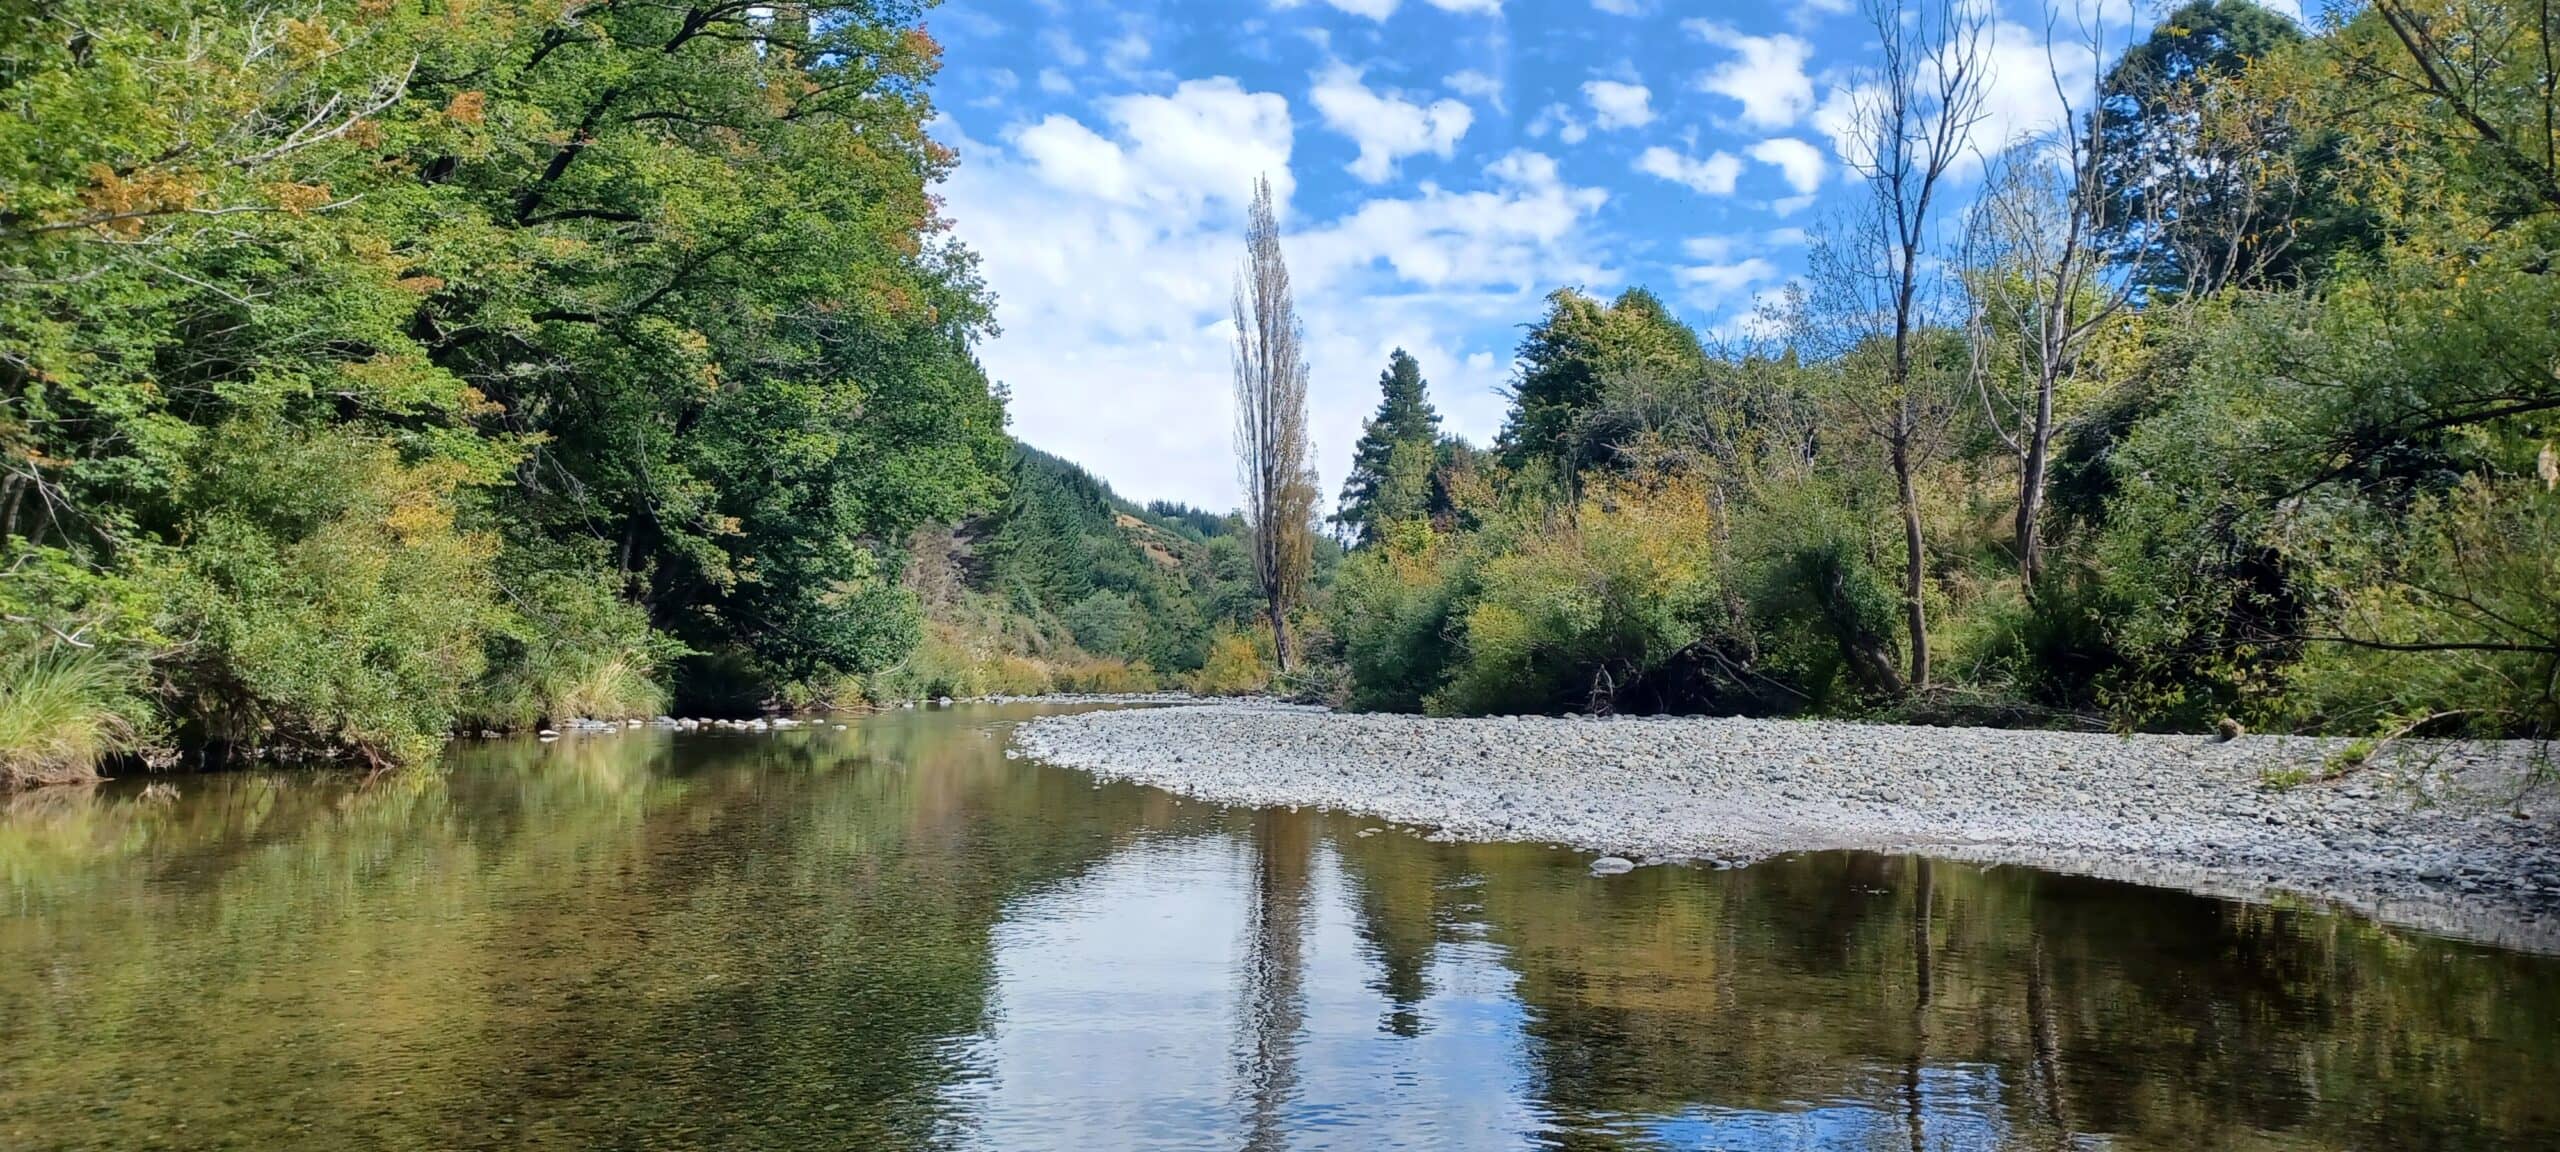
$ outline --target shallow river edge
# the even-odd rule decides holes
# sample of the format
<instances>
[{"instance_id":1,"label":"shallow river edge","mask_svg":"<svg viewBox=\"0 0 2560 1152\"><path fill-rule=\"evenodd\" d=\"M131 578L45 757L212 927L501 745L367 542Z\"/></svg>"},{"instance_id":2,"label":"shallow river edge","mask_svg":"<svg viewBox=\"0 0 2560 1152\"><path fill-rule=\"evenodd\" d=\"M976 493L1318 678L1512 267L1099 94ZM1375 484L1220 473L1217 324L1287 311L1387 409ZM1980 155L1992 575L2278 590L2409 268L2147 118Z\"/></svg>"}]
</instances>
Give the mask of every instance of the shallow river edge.
<instances>
[{"instance_id":1,"label":"shallow river edge","mask_svg":"<svg viewBox=\"0 0 2560 1152\"><path fill-rule=\"evenodd\" d=\"M1729 718L1423 718L1235 704L1095 711L1038 718L1016 730L1015 751L1043 762L1228 805L1325 808L1366 814L1456 840L1550 842L1652 863L1697 862L1731 866L1794 851L1853 849L2048 869L2245 899L2328 903L2388 923L2519 949L2560 954L2560 788L2548 780L2547 750L2516 742L2409 747L2334 779L2315 779L2342 742L2285 737L2131 736ZM2289 787L2269 782L2300 774L2315 778Z\"/></svg>"}]
</instances>

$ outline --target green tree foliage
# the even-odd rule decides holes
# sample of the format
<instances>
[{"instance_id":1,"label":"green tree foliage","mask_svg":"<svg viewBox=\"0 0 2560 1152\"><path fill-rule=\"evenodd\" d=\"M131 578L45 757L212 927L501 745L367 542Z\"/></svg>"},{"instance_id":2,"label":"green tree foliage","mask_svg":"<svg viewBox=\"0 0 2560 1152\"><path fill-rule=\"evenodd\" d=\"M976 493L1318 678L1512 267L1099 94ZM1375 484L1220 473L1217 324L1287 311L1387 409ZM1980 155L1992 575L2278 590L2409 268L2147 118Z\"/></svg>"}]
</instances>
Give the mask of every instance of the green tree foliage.
<instances>
[{"instance_id":1,"label":"green tree foliage","mask_svg":"<svg viewBox=\"0 0 2560 1152\"><path fill-rule=\"evenodd\" d=\"M10 6L0 63L0 384L0 538L20 616L149 657L179 734L231 746L415 760L461 716L510 724L576 707L654 708L671 659L689 646L748 699L897 663L919 632L897 545L915 525L981 509L999 493L1001 404L969 353L989 317L967 253L946 239L928 188L953 160L923 134L938 51L907 2L677 8L475 1L201 5L141 0Z\"/></svg>"},{"instance_id":2,"label":"green tree foliage","mask_svg":"<svg viewBox=\"0 0 2560 1152\"><path fill-rule=\"evenodd\" d=\"M1241 534L1243 527L1240 517L1233 513L1216 513L1177 501L1149 501L1145 510L1149 515L1166 522L1191 535L1203 538Z\"/></svg>"},{"instance_id":3,"label":"green tree foliage","mask_svg":"<svg viewBox=\"0 0 2560 1152\"><path fill-rule=\"evenodd\" d=\"M1262 615L1261 597L1234 520L1178 506L1138 507L1079 466L1017 443L1006 473L1008 495L997 509L945 533L921 534L904 581L924 604L924 650L886 677L889 694L926 696L1195 686L1224 695L1260 687L1268 673L1256 670L1253 642L1233 647Z\"/></svg>"},{"instance_id":4,"label":"green tree foliage","mask_svg":"<svg viewBox=\"0 0 2560 1152\"><path fill-rule=\"evenodd\" d=\"M2285 164L2271 174L2264 156L2298 149L2302 127L2287 117L2257 118L2223 100L2253 63L2298 46L2305 37L2299 24L2250 0L2191 0L2164 17L2147 38L2126 50L2107 71L2100 88L2099 135L2092 152L2112 205L2105 215L2118 258L2156 289L2210 288L2230 278L2282 275L2294 262L2288 221L2299 206L2300 189ZM2249 119L2250 133L2231 132L2235 115Z\"/></svg>"},{"instance_id":5,"label":"green tree foliage","mask_svg":"<svg viewBox=\"0 0 2560 1152\"><path fill-rule=\"evenodd\" d=\"M1364 710L1418 712L1445 683L1464 653L1460 637L1462 614L1479 593L1481 563L1505 550L1507 536L1487 530L1450 537L1438 537L1425 525L1405 522L1389 526L1384 540L1356 551L1343 563L1329 590L1328 612L1348 676L1346 705Z\"/></svg>"},{"instance_id":6,"label":"green tree foliage","mask_svg":"<svg viewBox=\"0 0 2560 1152\"><path fill-rule=\"evenodd\" d=\"M1361 542L1373 541L1385 524L1426 515L1432 501L1432 477L1441 456L1438 412L1431 405L1418 361L1399 347L1391 354L1388 367L1380 374L1381 401L1375 414L1366 421L1333 519Z\"/></svg>"},{"instance_id":7,"label":"green tree foliage","mask_svg":"<svg viewBox=\"0 0 2560 1152\"><path fill-rule=\"evenodd\" d=\"M1075 644L1091 654L1119 658L1167 672L1196 670L1206 658L1212 620L1202 610L1193 580L1205 564L1205 547L1134 509L1084 469L1027 447L1018 447L1013 462L1011 492L1001 516L978 527L985 536L983 583L1018 614L1061 623ZM1234 624L1249 617L1219 619Z\"/></svg>"},{"instance_id":8,"label":"green tree foliage","mask_svg":"<svg viewBox=\"0 0 2560 1152\"><path fill-rule=\"evenodd\" d=\"M1658 296L1637 287L1606 303L1569 288L1548 296L1546 314L1530 328L1517 353L1518 371L1512 386L1513 406L1498 444L1504 461L1516 469L1534 460L1548 461L1566 478L1588 464L1609 462L1617 445L1613 442L1584 443L1582 425L1612 387L1664 380L1694 380L1703 370L1707 358L1694 332L1676 319Z\"/></svg>"},{"instance_id":9,"label":"green tree foliage","mask_svg":"<svg viewBox=\"0 0 2560 1152\"><path fill-rule=\"evenodd\" d=\"M1880 341L1817 307L1796 307L1783 349L1710 358L1647 296L1608 305L1560 292L1526 341L1502 462L1475 485L1464 523L1424 523L1369 539L1341 568L1329 615L1353 706L1451 711L1640 708L1833 712L2197 729L2232 715L2261 726L2379 736L2560 733L2560 344L2557 98L2545 63L2556 29L2539 10L2461 0L2384 0L2301 31L2241 2L2183 8L2116 66L2108 82L2115 185L2138 222L2110 240L2174 270L2067 348L2068 389L2056 395L2045 564L2031 597L2018 590L2015 520L2024 491L2014 416L1990 400L2027 378L2016 322L1926 323L1911 334L1914 375L1948 383L1929 452L1892 469L1857 442L1874 424L1859 382L1876 379ZM1945 654L1934 685L1896 672L1917 627ZM1904 540L1928 540L1914 571ZM2175 187L2200 173L2229 183Z\"/></svg>"},{"instance_id":10,"label":"green tree foliage","mask_svg":"<svg viewBox=\"0 0 2560 1152\"><path fill-rule=\"evenodd\" d=\"M1443 714L1540 710L1560 702L1597 712L1613 711L1622 694L1716 626L1718 574L1709 538L1695 530L1708 517L1707 498L1698 485L1676 482L1596 487L1570 517L1549 530L1523 533L1519 547L1487 561L1476 575L1477 593L1460 622L1465 658L1443 688L1426 699L1426 708Z\"/></svg>"},{"instance_id":11,"label":"green tree foliage","mask_svg":"<svg viewBox=\"0 0 2560 1152\"><path fill-rule=\"evenodd\" d=\"M236 422L212 430L204 463L187 471L172 496L190 515L166 612L186 628L187 641L162 661L179 687L175 707L203 744L324 754L344 749L386 762L412 762L435 750L486 664L482 641L500 610L490 593L494 538L457 529L453 499L461 472L444 461L412 466L387 444Z\"/></svg>"}]
</instances>

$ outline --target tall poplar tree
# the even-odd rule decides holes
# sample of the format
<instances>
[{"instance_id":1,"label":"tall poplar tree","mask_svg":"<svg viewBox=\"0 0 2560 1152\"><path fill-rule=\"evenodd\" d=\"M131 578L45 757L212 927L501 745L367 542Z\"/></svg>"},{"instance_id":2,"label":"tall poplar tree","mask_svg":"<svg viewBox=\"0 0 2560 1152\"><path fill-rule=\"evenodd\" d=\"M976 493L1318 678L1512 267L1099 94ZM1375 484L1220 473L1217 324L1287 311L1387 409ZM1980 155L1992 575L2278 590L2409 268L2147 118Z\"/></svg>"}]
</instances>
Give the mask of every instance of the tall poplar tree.
<instances>
[{"instance_id":1,"label":"tall poplar tree","mask_svg":"<svg viewBox=\"0 0 2560 1152\"><path fill-rule=\"evenodd\" d=\"M1302 354L1302 330L1296 314L1268 179L1257 179L1249 212L1246 263L1235 288L1234 313L1237 340L1233 363L1236 410L1235 442L1256 578L1273 635L1275 660L1283 672L1290 668L1289 612L1300 600L1312 573L1316 486L1306 409L1309 371Z\"/></svg>"}]
</instances>

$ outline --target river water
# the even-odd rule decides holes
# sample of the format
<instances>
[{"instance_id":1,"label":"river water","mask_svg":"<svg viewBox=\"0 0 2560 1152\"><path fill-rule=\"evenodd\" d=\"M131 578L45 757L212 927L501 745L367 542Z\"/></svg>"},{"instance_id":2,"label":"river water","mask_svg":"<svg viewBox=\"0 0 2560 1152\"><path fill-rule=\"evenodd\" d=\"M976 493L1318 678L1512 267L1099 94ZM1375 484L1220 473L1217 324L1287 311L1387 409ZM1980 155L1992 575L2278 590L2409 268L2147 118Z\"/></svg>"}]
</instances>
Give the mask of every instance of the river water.
<instances>
[{"instance_id":1,"label":"river water","mask_svg":"<svg viewBox=\"0 0 2560 1152\"><path fill-rule=\"evenodd\" d=\"M442 771L371 779L305 772L228 774L7 799L0 834L0 1149L1477 1149L2311 1149L2560 1148L2560 963L2301 909L2273 908L2034 872L1851 854L1803 855L1729 871L1667 867L1593 878L1585 855L1527 845L1444 845L1355 816L1219 808L1004 757L1007 729L1033 710L959 707L767 735L629 734L459 746Z\"/></svg>"}]
</instances>

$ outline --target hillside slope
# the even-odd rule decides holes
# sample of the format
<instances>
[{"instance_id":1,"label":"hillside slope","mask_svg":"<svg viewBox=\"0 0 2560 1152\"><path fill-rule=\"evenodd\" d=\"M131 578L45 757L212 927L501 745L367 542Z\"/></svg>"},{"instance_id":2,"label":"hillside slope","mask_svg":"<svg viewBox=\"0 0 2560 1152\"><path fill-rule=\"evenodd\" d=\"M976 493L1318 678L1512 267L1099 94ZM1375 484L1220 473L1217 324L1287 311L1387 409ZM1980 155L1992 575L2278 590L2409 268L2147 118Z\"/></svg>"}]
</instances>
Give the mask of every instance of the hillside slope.
<instances>
[{"instance_id":1,"label":"hillside slope","mask_svg":"<svg viewBox=\"0 0 2560 1152\"><path fill-rule=\"evenodd\" d=\"M960 524L929 527L916 533L906 579L927 614L927 636L919 651L882 686L900 694L922 696L1190 688L1214 692L1249 691L1266 678L1250 630L1256 598L1236 519L1181 506L1141 507L1078 465L1016 441L1007 457L1008 494L995 512Z\"/></svg>"}]
</instances>

